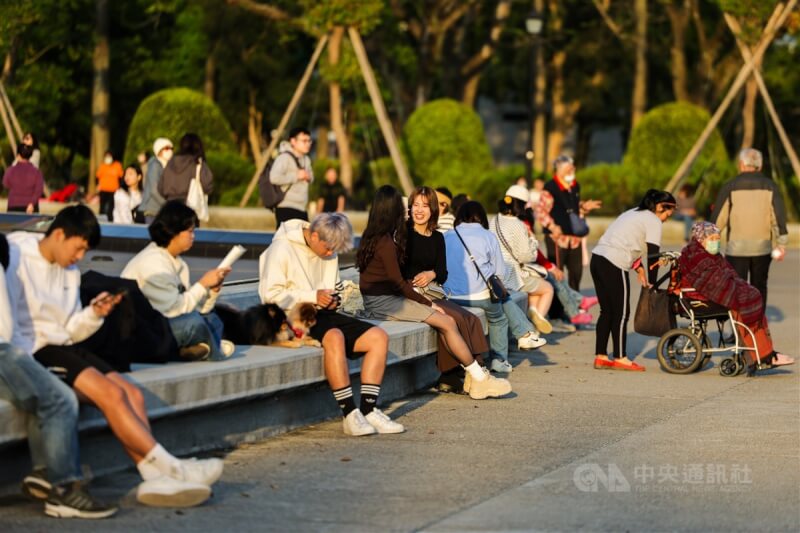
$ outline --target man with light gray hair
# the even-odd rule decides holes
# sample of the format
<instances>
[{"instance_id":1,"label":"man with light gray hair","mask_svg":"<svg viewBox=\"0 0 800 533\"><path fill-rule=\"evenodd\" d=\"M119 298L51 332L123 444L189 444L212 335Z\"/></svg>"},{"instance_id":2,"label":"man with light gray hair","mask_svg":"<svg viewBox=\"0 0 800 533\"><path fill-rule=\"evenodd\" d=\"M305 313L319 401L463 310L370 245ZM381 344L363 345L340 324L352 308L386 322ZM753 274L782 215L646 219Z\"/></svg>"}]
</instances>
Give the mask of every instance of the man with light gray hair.
<instances>
[{"instance_id":1,"label":"man with light gray hair","mask_svg":"<svg viewBox=\"0 0 800 533\"><path fill-rule=\"evenodd\" d=\"M337 312L340 301L338 294L339 280L338 254L352 248L353 230L348 218L342 213L320 213L310 223L300 219L291 219L282 223L269 246L259 258L259 295L262 303L274 303L286 311L300 303L311 303L317 307L316 324L310 329L309 336L320 341L324 352L323 361L325 375L344 417L343 426L345 434L359 436L377 433L401 433L405 427L391 419L376 407L386 363L388 350L388 335L380 327ZM356 359L362 358L360 406L356 407L350 381L348 359Z\"/></svg>"},{"instance_id":2,"label":"man with light gray hair","mask_svg":"<svg viewBox=\"0 0 800 533\"><path fill-rule=\"evenodd\" d=\"M738 162L739 175L722 187L717 197L710 220L718 226L727 242L725 252L727 259L742 279L747 281L761 292L765 307L767 298L767 281L771 259L783 260L788 237L784 204L780 191L776 183L761 173L763 160L761 152L752 148L745 148L739 153Z\"/></svg>"}]
</instances>

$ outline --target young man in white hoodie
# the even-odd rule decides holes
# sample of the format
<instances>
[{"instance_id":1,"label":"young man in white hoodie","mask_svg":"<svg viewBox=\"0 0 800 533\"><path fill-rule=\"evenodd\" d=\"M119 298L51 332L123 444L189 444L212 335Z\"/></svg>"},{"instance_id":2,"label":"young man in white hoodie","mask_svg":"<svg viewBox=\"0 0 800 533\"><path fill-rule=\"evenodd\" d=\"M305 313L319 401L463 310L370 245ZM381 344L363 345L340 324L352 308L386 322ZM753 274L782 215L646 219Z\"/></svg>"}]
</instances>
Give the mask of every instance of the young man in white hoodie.
<instances>
[{"instance_id":1,"label":"young man in white hoodie","mask_svg":"<svg viewBox=\"0 0 800 533\"><path fill-rule=\"evenodd\" d=\"M22 485L24 493L32 498L45 501L45 512L48 516L69 518L74 517L95 519L109 517L117 511L117 507L96 502L81 485L82 474L79 461L77 428L78 410L77 398L72 390L38 363L26 352L10 344L14 327L6 287L5 269L8 265L8 246L5 236L0 233L0 398L8 401L27 414L28 439L34 471L25 478Z\"/></svg>"},{"instance_id":2,"label":"young man in white hoodie","mask_svg":"<svg viewBox=\"0 0 800 533\"><path fill-rule=\"evenodd\" d=\"M401 433L405 427L391 419L376 407L385 368L388 349L388 336L384 330L372 324L335 312L340 302L335 289L339 283L338 254L352 247L352 227L346 216L340 213L323 213L316 216L311 223L297 219L286 221L277 231L270 245L259 258L259 295L263 303L275 303L288 312L295 304L306 302L315 304L318 309L316 325L310 329L310 336L322 342L325 374L344 417L343 424L344 432L349 435L359 436L377 433ZM356 407L350 382L347 359L362 358L360 407Z\"/></svg>"},{"instance_id":3,"label":"young man in white hoodie","mask_svg":"<svg viewBox=\"0 0 800 533\"><path fill-rule=\"evenodd\" d=\"M101 410L111 429L135 463L143 479L137 490L137 498L142 503L155 506L186 507L201 504L210 497L210 486L222 474L223 464L219 459L181 461L168 453L152 436L142 393L137 386L126 380L101 358L90 352L74 345L95 333L122 297L103 292L96 296L88 307L82 307L80 300L80 272L76 264L90 248L99 244L100 229L94 214L84 205L66 207L56 216L44 236L23 232L9 234L10 260L7 275L9 299L15 326L11 343L29 353L42 365L63 378L79 395Z\"/></svg>"}]
</instances>

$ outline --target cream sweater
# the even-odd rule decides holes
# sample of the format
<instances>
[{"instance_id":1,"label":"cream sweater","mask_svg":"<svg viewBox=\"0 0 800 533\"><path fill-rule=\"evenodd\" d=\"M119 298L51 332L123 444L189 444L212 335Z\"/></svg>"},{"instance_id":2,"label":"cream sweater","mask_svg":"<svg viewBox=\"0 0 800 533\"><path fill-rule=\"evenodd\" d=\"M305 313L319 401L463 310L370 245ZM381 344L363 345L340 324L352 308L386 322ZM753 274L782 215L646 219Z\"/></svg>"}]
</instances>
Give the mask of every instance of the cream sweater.
<instances>
[{"instance_id":1,"label":"cream sweater","mask_svg":"<svg viewBox=\"0 0 800 533\"><path fill-rule=\"evenodd\" d=\"M182 258L173 256L165 249L152 242L129 261L120 276L123 278L135 280L142 292L153 307L168 318L173 318L197 310L202 313L210 312L213 308L219 293L208 290L199 283L189 284L189 267Z\"/></svg>"},{"instance_id":2,"label":"cream sweater","mask_svg":"<svg viewBox=\"0 0 800 533\"><path fill-rule=\"evenodd\" d=\"M0 264L0 344L8 344L12 337L13 325L10 304L8 299L8 295L6 287L6 280L5 271Z\"/></svg>"},{"instance_id":3,"label":"cream sweater","mask_svg":"<svg viewBox=\"0 0 800 533\"><path fill-rule=\"evenodd\" d=\"M95 314L91 306L83 308L80 301L80 270L75 264L65 269L56 263L50 263L41 255L38 245L43 236L25 232L15 232L8 235L10 250L10 262L7 276L8 292L13 322L15 326L11 343L31 354L47 345L70 345L86 339L101 327L103 319Z\"/></svg>"},{"instance_id":4,"label":"cream sweater","mask_svg":"<svg viewBox=\"0 0 800 533\"><path fill-rule=\"evenodd\" d=\"M309 226L308 222L295 219L283 223L276 233L271 244L262 254L259 259L259 295L263 303L274 303L287 310L299 302L307 302L316 303L317 290L324 289L334 290L339 282L338 258L335 254L329 258L324 259L315 254L306 243L302 231Z\"/></svg>"}]
</instances>

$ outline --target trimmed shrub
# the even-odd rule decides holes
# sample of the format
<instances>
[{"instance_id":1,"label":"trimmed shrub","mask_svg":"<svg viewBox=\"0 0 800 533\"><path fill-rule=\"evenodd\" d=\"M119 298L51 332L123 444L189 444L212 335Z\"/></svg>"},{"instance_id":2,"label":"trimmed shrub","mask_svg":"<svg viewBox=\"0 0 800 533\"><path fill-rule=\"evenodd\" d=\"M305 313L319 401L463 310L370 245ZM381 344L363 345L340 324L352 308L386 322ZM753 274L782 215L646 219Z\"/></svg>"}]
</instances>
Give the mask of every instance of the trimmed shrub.
<instances>
[{"instance_id":1,"label":"trimmed shrub","mask_svg":"<svg viewBox=\"0 0 800 533\"><path fill-rule=\"evenodd\" d=\"M432 101L416 109L403 128L403 146L410 171L416 183L429 184L448 187L452 190L462 190L466 184L473 184L492 169L493 162L480 117L473 109L452 99L442 99Z\"/></svg>"},{"instance_id":2,"label":"trimmed shrub","mask_svg":"<svg viewBox=\"0 0 800 533\"><path fill-rule=\"evenodd\" d=\"M233 206L238 206L249 182L255 171L255 164L235 153L229 152L207 152L207 162L214 176L214 190L209 199L209 204L215 204ZM258 196L257 189L251 198L251 202L254 206Z\"/></svg>"},{"instance_id":3,"label":"trimmed shrub","mask_svg":"<svg viewBox=\"0 0 800 533\"><path fill-rule=\"evenodd\" d=\"M599 163L577 171L578 178L581 188L581 199L597 199L603 202L602 208L592 213L616 216L626 210L638 205L642 195L633 191L631 185L642 182L639 178L633 175L631 170L624 165L620 164Z\"/></svg>"},{"instance_id":4,"label":"trimmed shrub","mask_svg":"<svg viewBox=\"0 0 800 533\"><path fill-rule=\"evenodd\" d=\"M631 176L639 179L628 180L627 185L635 198L639 198L648 188L664 188L711 118L707 111L697 106L683 102L673 102L656 107L647 112L632 132L623 164L631 170ZM709 193L715 193L723 182L735 174L720 133L714 130L692 167L685 182L699 186L702 182Z\"/></svg>"},{"instance_id":5,"label":"trimmed shrub","mask_svg":"<svg viewBox=\"0 0 800 533\"><path fill-rule=\"evenodd\" d=\"M476 185L468 185L469 181L451 189L454 195L461 193L468 194L472 199L481 203L488 213L496 213L498 208L498 204L508 188L515 183L518 178L525 175L525 164L514 164L494 169L483 175Z\"/></svg>"},{"instance_id":6,"label":"trimmed shrub","mask_svg":"<svg viewBox=\"0 0 800 533\"><path fill-rule=\"evenodd\" d=\"M193 132L200 136L207 154L213 152L237 152L231 127L216 104L201 93L185 88L172 88L162 90L152 94L142 101L133 118L129 128L125 151L124 161L134 161L137 154L144 151L150 153L155 139L159 137L166 137L174 143L176 152L181 137L186 133Z\"/></svg>"}]
</instances>

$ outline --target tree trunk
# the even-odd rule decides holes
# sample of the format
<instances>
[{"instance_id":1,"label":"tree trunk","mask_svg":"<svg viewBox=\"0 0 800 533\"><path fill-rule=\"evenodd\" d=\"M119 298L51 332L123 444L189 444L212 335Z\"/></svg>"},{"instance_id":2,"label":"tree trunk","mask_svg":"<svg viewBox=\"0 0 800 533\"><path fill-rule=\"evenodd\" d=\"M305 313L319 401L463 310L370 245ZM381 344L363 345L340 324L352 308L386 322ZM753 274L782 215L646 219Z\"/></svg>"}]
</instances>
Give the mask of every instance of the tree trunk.
<instances>
[{"instance_id":1,"label":"tree trunk","mask_svg":"<svg viewBox=\"0 0 800 533\"><path fill-rule=\"evenodd\" d=\"M647 98L647 33L648 11L647 0L635 0L634 6L636 25L634 41L635 47L635 60L634 81L631 112L631 129L633 129L644 114L646 110Z\"/></svg>"},{"instance_id":2,"label":"tree trunk","mask_svg":"<svg viewBox=\"0 0 800 533\"><path fill-rule=\"evenodd\" d=\"M213 49L206 58L204 84L204 93L209 99L214 100L215 96L215 85L216 61Z\"/></svg>"},{"instance_id":3,"label":"tree trunk","mask_svg":"<svg viewBox=\"0 0 800 533\"><path fill-rule=\"evenodd\" d=\"M2 74L0 74L0 80L5 81L9 81L13 72L14 64L14 58L16 51L18 38L14 37L11 42L6 53L3 64Z\"/></svg>"},{"instance_id":4,"label":"tree trunk","mask_svg":"<svg viewBox=\"0 0 800 533\"><path fill-rule=\"evenodd\" d=\"M533 144L532 148L534 153L534 171L541 172L545 171L547 167L546 138L546 111L545 107L547 84L547 76L545 60L545 52L543 44L539 42L535 50L535 73L533 103L534 109ZM535 0L534 7L538 13L543 14L545 9L544 0Z\"/></svg>"},{"instance_id":5,"label":"tree trunk","mask_svg":"<svg viewBox=\"0 0 800 533\"><path fill-rule=\"evenodd\" d=\"M478 52L465 63L460 72L462 78L466 77L462 92L462 103L474 108L481 76L484 69L493 56L511 10L511 0L501 0L496 7L492 26L487 39Z\"/></svg>"},{"instance_id":6,"label":"tree trunk","mask_svg":"<svg viewBox=\"0 0 800 533\"><path fill-rule=\"evenodd\" d=\"M564 140L574 124L574 117L580 107L580 101L565 102L564 97L565 88L564 69L567 55L565 51L559 50L553 56L551 65L552 65L553 78L551 86L552 110L552 123L548 138L548 161L553 161L558 155L562 153Z\"/></svg>"},{"instance_id":7,"label":"tree trunk","mask_svg":"<svg viewBox=\"0 0 800 533\"><path fill-rule=\"evenodd\" d=\"M341 88L339 83L331 81L329 85L329 92L331 127L335 134L339 158L339 173L341 182L348 192L352 192L352 183L353 177L351 156L348 137L342 120ZM334 70L340 59L342 40L344 35L345 27L338 26L333 29L328 47L328 53L329 63Z\"/></svg>"},{"instance_id":8,"label":"tree trunk","mask_svg":"<svg viewBox=\"0 0 800 533\"><path fill-rule=\"evenodd\" d=\"M263 115L256 107L255 103L256 97L255 90L250 90L250 101L248 111L248 139L250 150L252 154L254 162L257 168L261 166L262 162L263 143L262 140L262 121Z\"/></svg>"},{"instance_id":9,"label":"tree trunk","mask_svg":"<svg viewBox=\"0 0 800 533\"><path fill-rule=\"evenodd\" d=\"M109 118L109 73L110 55L108 40L108 0L96 0L96 39L93 58L94 77L92 99L92 117L90 161L87 192L91 195L96 191L95 173L110 143Z\"/></svg>"},{"instance_id":10,"label":"tree trunk","mask_svg":"<svg viewBox=\"0 0 800 533\"><path fill-rule=\"evenodd\" d=\"M673 3L667 3L666 9L670 23L672 34L672 41L670 51L671 60L670 63L673 91L675 99L679 101L690 101L690 97L688 87L688 73L686 57L685 40L686 29L688 24L688 12L687 12L689 1L685 0L683 9Z\"/></svg>"},{"instance_id":11,"label":"tree trunk","mask_svg":"<svg viewBox=\"0 0 800 533\"><path fill-rule=\"evenodd\" d=\"M745 87L745 93L742 111L742 126L743 130L741 148L752 148L755 137L755 122L756 102L758 94L758 88L757 83L754 77L750 77L747 81Z\"/></svg>"},{"instance_id":12,"label":"tree trunk","mask_svg":"<svg viewBox=\"0 0 800 533\"><path fill-rule=\"evenodd\" d=\"M329 128L324 125L320 125L317 129L318 137L316 143L316 155L317 159L329 159L329 149L328 136Z\"/></svg>"}]
</instances>

